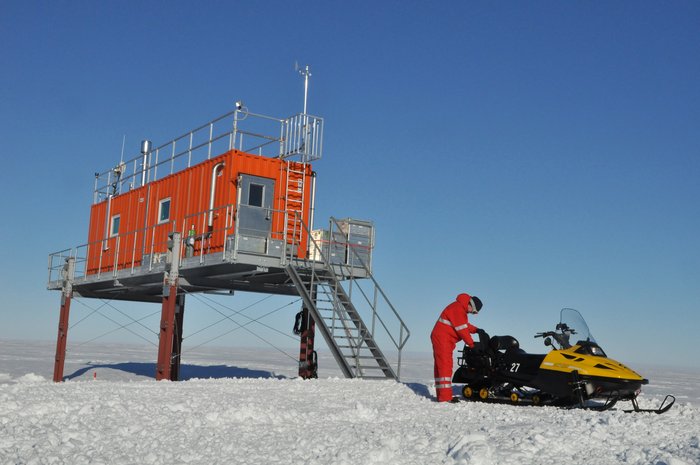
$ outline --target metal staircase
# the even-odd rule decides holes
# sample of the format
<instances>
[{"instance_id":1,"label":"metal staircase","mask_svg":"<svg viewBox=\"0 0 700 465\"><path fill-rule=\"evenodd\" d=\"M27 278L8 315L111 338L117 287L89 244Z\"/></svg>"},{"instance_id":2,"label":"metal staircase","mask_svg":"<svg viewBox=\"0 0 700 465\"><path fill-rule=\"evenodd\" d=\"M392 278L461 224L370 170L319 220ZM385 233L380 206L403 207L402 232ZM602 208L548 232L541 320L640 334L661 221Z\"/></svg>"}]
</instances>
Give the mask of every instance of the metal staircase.
<instances>
[{"instance_id":1,"label":"metal staircase","mask_svg":"<svg viewBox=\"0 0 700 465\"><path fill-rule=\"evenodd\" d=\"M366 266L361 276L355 275L353 267L329 263L325 252L315 240L311 238L310 247L318 247L321 252L321 261L296 260L291 258L286 267L286 271L316 323L316 329L320 331L335 359L346 377L351 378L378 379L400 379L401 350L411 334ZM378 332L393 342L398 352L396 370L377 344ZM371 326L367 325L361 316L360 305L371 318ZM368 292L359 287L356 281L360 279L369 283L371 290ZM394 326L398 326L398 336L390 330L389 319L393 319ZM380 313L380 302L388 306L390 311ZM360 294L361 298L354 301L351 297L353 289L358 290L355 295Z\"/></svg>"}]
</instances>

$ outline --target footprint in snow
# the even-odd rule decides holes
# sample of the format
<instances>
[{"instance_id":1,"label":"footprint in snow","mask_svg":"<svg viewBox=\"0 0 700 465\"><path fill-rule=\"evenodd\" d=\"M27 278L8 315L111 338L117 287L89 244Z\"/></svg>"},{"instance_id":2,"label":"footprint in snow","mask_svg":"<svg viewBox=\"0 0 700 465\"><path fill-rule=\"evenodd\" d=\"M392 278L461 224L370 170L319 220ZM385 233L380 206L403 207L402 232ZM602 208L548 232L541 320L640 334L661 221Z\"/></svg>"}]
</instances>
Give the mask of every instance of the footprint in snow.
<instances>
[{"instance_id":1,"label":"footprint in snow","mask_svg":"<svg viewBox=\"0 0 700 465\"><path fill-rule=\"evenodd\" d=\"M447 455L453 459L455 464L470 464L477 463L483 465L489 465L493 464L492 455L485 435L481 434L471 434L459 437L455 442L450 443Z\"/></svg>"}]
</instances>

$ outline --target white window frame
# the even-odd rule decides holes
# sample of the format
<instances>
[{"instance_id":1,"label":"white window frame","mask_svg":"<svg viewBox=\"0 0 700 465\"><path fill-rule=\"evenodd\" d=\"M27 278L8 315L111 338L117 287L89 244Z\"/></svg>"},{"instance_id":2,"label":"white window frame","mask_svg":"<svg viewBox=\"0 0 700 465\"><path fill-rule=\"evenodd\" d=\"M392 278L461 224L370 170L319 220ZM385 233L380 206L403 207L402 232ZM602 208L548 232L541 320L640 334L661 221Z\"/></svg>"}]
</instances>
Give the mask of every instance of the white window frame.
<instances>
[{"instance_id":1,"label":"white window frame","mask_svg":"<svg viewBox=\"0 0 700 465\"><path fill-rule=\"evenodd\" d=\"M115 237L119 235L120 220L121 216L120 214L115 214L117 215L112 215L110 221L110 226L109 237ZM116 229L115 226L115 221L116 223Z\"/></svg>"},{"instance_id":2,"label":"white window frame","mask_svg":"<svg viewBox=\"0 0 700 465\"><path fill-rule=\"evenodd\" d=\"M158 224L162 224L166 223L170 221L172 204L170 197L159 200L158 207ZM168 205L168 214L166 218L163 218L163 206L167 203Z\"/></svg>"}]
</instances>

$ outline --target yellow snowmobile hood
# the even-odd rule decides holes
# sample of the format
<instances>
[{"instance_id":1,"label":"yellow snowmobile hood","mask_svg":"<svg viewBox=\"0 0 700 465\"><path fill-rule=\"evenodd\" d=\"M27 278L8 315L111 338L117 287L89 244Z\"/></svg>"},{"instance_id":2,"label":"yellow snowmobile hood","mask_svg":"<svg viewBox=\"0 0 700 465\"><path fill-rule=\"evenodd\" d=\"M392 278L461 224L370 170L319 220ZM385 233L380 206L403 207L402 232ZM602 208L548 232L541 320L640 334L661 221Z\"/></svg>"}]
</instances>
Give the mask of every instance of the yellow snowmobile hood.
<instances>
[{"instance_id":1,"label":"yellow snowmobile hood","mask_svg":"<svg viewBox=\"0 0 700 465\"><path fill-rule=\"evenodd\" d=\"M621 363L617 361L606 357L583 354L575 352L582 346L575 345L567 349L557 350L556 348L547 354L541 364L540 369L570 373L576 370L581 375L596 377L609 378L634 381L639 381L645 384L645 380L636 372Z\"/></svg>"}]
</instances>

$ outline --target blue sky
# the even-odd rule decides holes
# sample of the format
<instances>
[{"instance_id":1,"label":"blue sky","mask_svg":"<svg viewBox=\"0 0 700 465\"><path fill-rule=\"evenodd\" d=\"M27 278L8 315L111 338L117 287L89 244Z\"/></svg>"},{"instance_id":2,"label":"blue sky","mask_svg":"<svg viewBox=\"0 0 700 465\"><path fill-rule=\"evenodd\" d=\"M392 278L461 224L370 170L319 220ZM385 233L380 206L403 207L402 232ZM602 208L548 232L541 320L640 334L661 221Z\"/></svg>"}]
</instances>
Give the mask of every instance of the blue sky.
<instances>
[{"instance_id":1,"label":"blue sky","mask_svg":"<svg viewBox=\"0 0 700 465\"><path fill-rule=\"evenodd\" d=\"M127 157L134 156L143 137L160 144L228 111L239 98L254 112L285 116L302 110L302 79L294 72L294 61L312 66L309 112L325 118L324 158L313 166L318 173L317 223L331 216L373 219L377 228L374 272L413 332L408 350L429 351L429 333L439 312L461 291L475 293L485 302L485 310L472 321L493 334L513 333L528 349L539 350L531 335L551 327L562 307L576 307L586 315L592 330L611 356L626 361L698 366L694 344L700 324L700 31L700 5L696 2L378 2L4 2L0 12L0 111L2 211L0 338L55 339L60 294L45 290L47 254L86 242L93 173L115 166L126 135ZM85 341L115 327L108 320L94 316L70 331L69 340ZM215 318L188 302L186 335ZM155 306L119 305L121 310L139 317L159 309ZM228 345L258 343L240 334L215 342ZM296 309L278 314L279 328L290 329ZM105 337L106 341L138 340L122 330ZM89 309L74 304L72 323L88 315ZM157 330L157 316L147 320ZM296 342L281 337L287 347Z\"/></svg>"}]
</instances>

